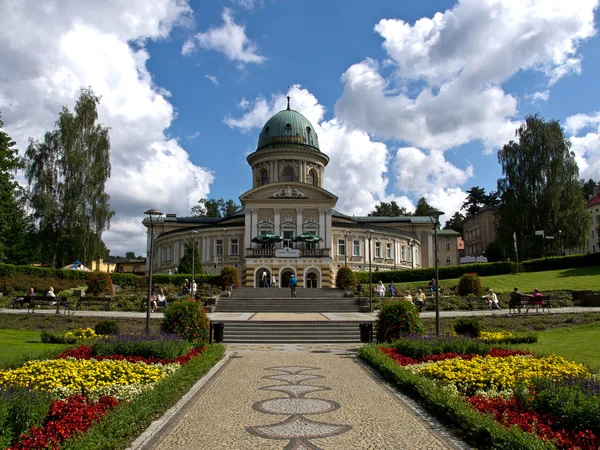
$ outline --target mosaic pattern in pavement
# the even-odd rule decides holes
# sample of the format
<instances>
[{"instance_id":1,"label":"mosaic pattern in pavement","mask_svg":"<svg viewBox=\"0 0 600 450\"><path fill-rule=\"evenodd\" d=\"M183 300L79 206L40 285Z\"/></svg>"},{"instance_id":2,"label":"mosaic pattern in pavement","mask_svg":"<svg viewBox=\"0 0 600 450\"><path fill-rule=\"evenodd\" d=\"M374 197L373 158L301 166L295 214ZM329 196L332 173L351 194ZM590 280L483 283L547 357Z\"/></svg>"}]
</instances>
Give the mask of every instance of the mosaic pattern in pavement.
<instances>
[{"instance_id":1,"label":"mosaic pattern in pavement","mask_svg":"<svg viewBox=\"0 0 600 450\"><path fill-rule=\"evenodd\" d=\"M326 378L318 374L302 373L320 370L319 368L304 366L280 366L267 368L264 370L283 372L283 373L264 376L264 379L284 381L289 385L275 385L258 388L262 390L283 392L290 398L276 398L263 400L256 402L252 405L253 409L266 414L285 415L289 416L284 420L274 424L251 426L247 428L248 432L265 439L290 440L284 450L297 449L305 449L322 450L311 443L310 439L326 438L339 435L352 429L351 425L346 425L308 419L306 415L324 414L335 411L341 408L340 404L333 400L305 397L307 394L332 389L326 386L319 385L301 384L307 381Z\"/></svg>"}]
</instances>

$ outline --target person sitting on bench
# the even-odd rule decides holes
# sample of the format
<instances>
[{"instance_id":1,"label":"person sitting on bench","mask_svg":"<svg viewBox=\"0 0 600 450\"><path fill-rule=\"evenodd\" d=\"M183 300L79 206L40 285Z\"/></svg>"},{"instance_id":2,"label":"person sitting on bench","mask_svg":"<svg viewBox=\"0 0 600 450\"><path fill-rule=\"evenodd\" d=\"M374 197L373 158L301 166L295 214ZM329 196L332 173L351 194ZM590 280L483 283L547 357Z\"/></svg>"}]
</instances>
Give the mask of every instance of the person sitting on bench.
<instances>
[{"instance_id":1,"label":"person sitting on bench","mask_svg":"<svg viewBox=\"0 0 600 450\"><path fill-rule=\"evenodd\" d=\"M511 311L511 309L515 311L521 312L521 306L522 298L523 294L519 291L518 287L515 287L513 291L510 295L509 310L509 315Z\"/></svg>"},{"instance_id":2,"label":"person sitting on bench","mask_svg":"<svg viewBox=\"0 0 600 450\"><path fill-rule=\"evenodd\" d=\"M536 310L536 313L539 313L539 306L544 304L543 303L542 294L541 294L537 288L535 288L533 293L530 297L530 299L526 308L526 314L528 311L530 306L535 306Z\"/></svg>"},{"instance_id":3,"label":"person sitting on bench","mask_svg":"<svg viewBox=\"0 0 600 450\"><path fill-rule=\"evenodd\" d=\"M426 298L425 293L423 293L422 289L418 289L418 291L414 298L413 303L414 305L418 307L420 312L422 311L423 307L427 306L426 305Z\"/></svg>"},{"instance_id":4,"label":"person sitting on bench","mask_svg":"<svg viewBox=\"0 0 600 450\"><path fill-rule=\"evenodd\" d=\"M493 291L491 288L487 296L489 308L490 310L495 309L495 310L499 310L501 309L498 302L497 296Z\"/></svg>"}]
</instances>

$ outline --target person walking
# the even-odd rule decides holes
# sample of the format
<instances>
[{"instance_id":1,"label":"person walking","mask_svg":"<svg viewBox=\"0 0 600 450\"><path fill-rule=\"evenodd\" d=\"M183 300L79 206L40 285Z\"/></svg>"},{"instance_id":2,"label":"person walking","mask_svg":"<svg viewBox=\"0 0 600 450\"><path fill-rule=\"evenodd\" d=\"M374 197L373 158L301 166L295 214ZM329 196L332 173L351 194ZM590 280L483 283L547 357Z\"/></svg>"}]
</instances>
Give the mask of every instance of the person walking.
<instances>
[{"instance_id":1,"label":"person walking","mask_svg":"<svg viewBox=\"0 0 600 450\"><path fill-rule=\"evenodd\" d=\"M276 288L277 287L276 283L276 279L274 274L272 274L271 279L271 283L270 287L272 288Z\"/></svg>"},{"instance_id":2,"label":"person walking","mask_svg":"<svg viewBox=\"0 0 600 450\"><path fill-rule=\"evenodd\" d=\"M293 298L297 297L296 291L297 283L298 283L297 280L294 275L292 275L289 280L289 285L291 289L291 297Z\"/></svg>"},{"instance_id":3,"label":"person walking","mask_svg":"<svg viewBox=\"0 0 600 450\"><path fill-rule=\"evenodd\" d=\"M268 287L268 275L266 271L267 270L263 270L262 275L262 287Z\"/></svg>"}]
</instances>

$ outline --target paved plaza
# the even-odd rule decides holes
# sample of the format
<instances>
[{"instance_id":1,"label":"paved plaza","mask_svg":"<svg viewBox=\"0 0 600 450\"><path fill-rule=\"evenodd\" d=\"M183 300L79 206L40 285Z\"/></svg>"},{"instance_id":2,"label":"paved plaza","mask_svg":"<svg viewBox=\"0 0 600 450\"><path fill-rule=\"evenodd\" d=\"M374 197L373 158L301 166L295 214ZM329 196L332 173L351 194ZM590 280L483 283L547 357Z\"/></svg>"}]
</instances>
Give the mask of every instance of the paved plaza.
<instances>
[{"instance_id":1,"label":"paved plaza","mask_svg":"<svg viewBox=\"0 0 600 450\"><path fill-rule=\"evenodd\" d=\"M398 394L357 358L354 352L359 345L293 345L228 345L226 358L208 380L201 380L195 394L168 413L134 443L132 449L158 449L163 450L186 449L334 449L449 449L469 448L455 438L411 401Z\"/></svg>"}]
</instances>

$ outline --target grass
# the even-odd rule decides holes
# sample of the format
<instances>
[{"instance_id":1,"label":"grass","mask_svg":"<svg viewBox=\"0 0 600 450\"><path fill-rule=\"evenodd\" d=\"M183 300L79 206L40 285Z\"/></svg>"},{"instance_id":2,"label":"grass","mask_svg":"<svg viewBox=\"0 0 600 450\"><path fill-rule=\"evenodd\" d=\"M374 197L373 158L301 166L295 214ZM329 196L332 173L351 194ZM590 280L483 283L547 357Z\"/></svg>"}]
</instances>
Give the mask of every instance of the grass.
<instances>
[{"instance_id":1,"label":"grass","mask_svg":"<svg viewBox=\"0 0 600 450\"><path fill-rule=\"evenodd\" d=\"M2 352L0 352L0 368L8 368L17 366L28 360L35 359L44 359L55 355L61 352L69 346L62 344L46 344L41 342L40 336L40 332L6 329L0 329L0 342L2 342Z\"/></svg>"},{"instance_id":2,"label":"grass","mask_svg":"<svg viewBox=\"0 0 600 450\"><path fill-rule=\"evenodd\" d=\"M600 285L600 266L594 266L592 267L576 268L539 272L526 272L518 274L511 274L482 277L483 284L487 288L491 288L498 292L511 292L516 285L523 292L532 292L535 287L542 292L549 291L562 291L597 290ZM440 287L452 287L458 284L459 278L454 279L440 280ZM414 289L418 286L422 286L427 283L422 281L406 283L406 285Z\"/></svg>"},{"instance_id":3,"label":"grass","mask_svg":"<svg viewBox=\"0 0 600 450\"><path fill-rule=\"evenodd\" d=\"M552 353L577 362L583 363L595 371L600 371L600 353L596 347L589 344L597 341L600 330L600 322L595 322L566 328L557 328L542 332L538 334L538 342L534 344L521 344L510 346L513 348L532 351L538 354L548 354Z\"/></svg>"}]
</instances>

